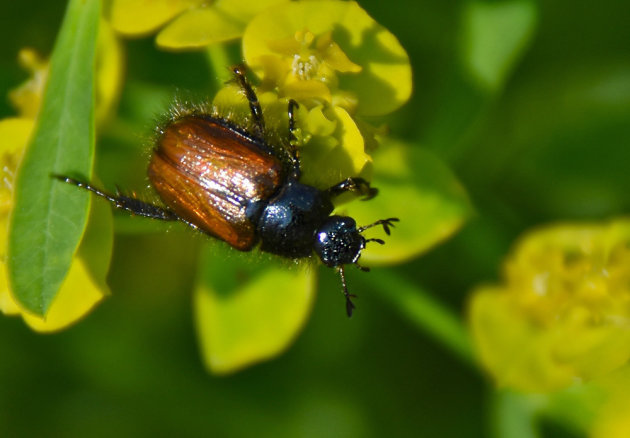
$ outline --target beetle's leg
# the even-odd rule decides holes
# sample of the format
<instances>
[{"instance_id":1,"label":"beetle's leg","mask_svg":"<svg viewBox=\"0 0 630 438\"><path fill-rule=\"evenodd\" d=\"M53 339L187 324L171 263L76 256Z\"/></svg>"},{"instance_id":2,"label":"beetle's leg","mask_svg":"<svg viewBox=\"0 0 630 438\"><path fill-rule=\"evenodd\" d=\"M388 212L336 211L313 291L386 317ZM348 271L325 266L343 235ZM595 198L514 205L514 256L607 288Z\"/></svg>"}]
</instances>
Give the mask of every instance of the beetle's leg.
<instances>
[{"instance_id":1,"label":"beetle's leg","mask_svg":"<svg viewBox=\"0 0 630 438\"><path fill-rule=\"evenodd\" d=\"M370 269L371 268L360 265L358 262L355 262L354 265L359 269L364 272L370 272Z\"/></svg>"},{"instance_id":2,"label":"beetle's leg","mask_svg":"<svg viewBox=\"0 0 630 438\"><path fill-rule=\"evenodd\" d=\"M230 67L233 73L240 86L244 92L248 101L256 132L254 133L258 138L262 139L264 136L265 125L262 110L259 101L255 92L248 81L245 75L245 71L244 67L240 65Z\"/></svg>"},{"instance_id":3,"label":"beetle's leg","mask_svg":"<svg viewBox=\"0 0 630 438\"><path fill-rule=\"evenodd\" d=\"M293 169L293 176L295 179L299 179L301 172L300 168L300 164L297 146L298 140L296 135L295 116L295 110L299 107L298 103L294 100L290 98L288 105L288 119L289 141L291 160L292 165Z\"/></svg>"},{"instance_id":4,"label":"beetle's leg","mask_svg":"<svg viewBox=\"0 0 630 438\"><path fill-rule=\"evenodd\" d=\"M327 189L328 195L332 198L340 195L343 193L349 191L364 196L363 200L367 200L371 199L377 195L379 189L372 188L368 182L362 178L349 178Z\"/></svg>"},{"instance_id":5,"label":"beetle's leg","mask_svg":"<svg viewBox=\"0 0 630 438\"><path fill-rule=\"evenodd\" d=\"M351 299L352 298L357 296L352 294L348 293L347 285L345 277L344 268L343 266L339 266L338 271L340 275L342 284L342 291L346 299L346 309L348 317L352 317L353 310L355 307Z\"/></svg>"},{"instance_id":6,"label":"beetle's leg","mask_svg":"<svg viewBox=\"0 0 630 438\"><path fill-rule=\"evenodd\" d=\"M374 238L370 238L365 240L366 243L371 242L375 242L381 245L384 245L385 243L382 239Z\"/></svg>"},{"instance_id":7,"label":"beetle's leg","mask_svg":"<svg viewBox=\"0 0 630 438\"><path fill-rule=\"evenodd\" d=\"M135 215L168 221L174 221L181 220L174 212L162 207L144 202L135 198L122 195L119 193L113 195L103 191L89 184L70 177L59 175L51 175L55 178L67 183L71 184L89 191L100 197L104 198L116 207L127 211Z\"/></svg>"},{"instance_id":8,"label":"beetle's leg","mask_svg":"<svg viewBox=\"0 0 630 438\"><path fill-rule=\"evenodd\" d=\"M386 219L380 220L366 226L365 226L358 228L358 232L361 233L367 229L375 226L382 225L385 232L388 236L390 233L390 227L394 227L393 221L394 222L399 222L399 218L390 218ZM369 239L373 241L378 241L378 239Z\"/></svg>"}]
</instances>

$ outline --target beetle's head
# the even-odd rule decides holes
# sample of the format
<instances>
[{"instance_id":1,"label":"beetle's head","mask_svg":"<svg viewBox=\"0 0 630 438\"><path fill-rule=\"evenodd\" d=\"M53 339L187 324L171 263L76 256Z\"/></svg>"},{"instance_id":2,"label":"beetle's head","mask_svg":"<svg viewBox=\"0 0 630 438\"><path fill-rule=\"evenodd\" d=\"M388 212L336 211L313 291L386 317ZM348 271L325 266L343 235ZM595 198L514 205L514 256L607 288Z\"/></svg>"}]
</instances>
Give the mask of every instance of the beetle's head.
<instances>
[{"instance_id":1,"label":"beetle's head","mask_svg":"<svg viewBox=\"0 0 630 438\"><path fill-rule=\"evenodd\" d=\"M321 226L317 232L314 249L324 264L330 267L336 267L342 265L356 263L360 255L366 244L366 240L360 233L356 226L355 220L349 217L339 216L330 216L326 222Z\"/></svg>"},{"instance_id":2,"label":"beetle's head","mask_svg":"<svg viewBox=\"0 0 630 438\"><path fill-rule=\"evenodd\" d=\"M365 272L370 270L361 266L357 263L362 251L368 242L376 242L383 245L384 240L372 238L367 239L361 235L363 231L377 225L383 226L384 231L389 235L393 222L398 222L397 218L384 219L363 227L357 228L355 220L349 217L339 216L330 216L317 232L314 249L324 264L330 267L338 268L342 282L343 292L346 298L346 307L348 316L352 315L354 305L350 299L355 296L348 292L344 272L344 264L354 264Z\"/></svg>"}]
</instances>

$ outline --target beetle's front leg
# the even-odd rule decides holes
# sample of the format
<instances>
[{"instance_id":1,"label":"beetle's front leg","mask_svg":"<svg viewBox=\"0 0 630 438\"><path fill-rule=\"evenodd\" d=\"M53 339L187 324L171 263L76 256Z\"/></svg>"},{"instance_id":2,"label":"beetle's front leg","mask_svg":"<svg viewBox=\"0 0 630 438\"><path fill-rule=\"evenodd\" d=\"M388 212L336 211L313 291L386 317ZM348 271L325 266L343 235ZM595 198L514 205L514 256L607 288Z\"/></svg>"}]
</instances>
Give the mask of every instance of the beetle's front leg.
<instances>
[{"instance_id":1,"label":"beetle's front leg","mask_svg":"<svg viewBox=\"0 0 630 438\"><path fill-rule=\"evenodd\" d=\"M365 197L363 200L370 200L378 194L378 189L372 188L368 182L362 178L353 178L351 177L327 189L326 191L330 198L338 196L346 192L352 192Z\"/></svg>"}]
</instances>

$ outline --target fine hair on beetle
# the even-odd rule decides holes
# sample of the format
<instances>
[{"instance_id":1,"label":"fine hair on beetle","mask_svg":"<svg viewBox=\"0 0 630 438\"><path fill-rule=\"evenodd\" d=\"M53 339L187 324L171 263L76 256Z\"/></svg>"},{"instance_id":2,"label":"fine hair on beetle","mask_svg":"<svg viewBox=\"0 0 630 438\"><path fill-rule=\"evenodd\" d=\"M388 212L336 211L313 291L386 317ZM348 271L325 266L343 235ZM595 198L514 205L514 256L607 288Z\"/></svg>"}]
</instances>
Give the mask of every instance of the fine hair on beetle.
<instances>
[{"instance_id":1,"label":"fine hair on beetle","mask_svg":"<svg viewBox=\"0 0 630 438\"><path fill-rule=\"evenodd\" d=\"M369 243L384 244L383 239L363 237L362 232L373 227L381 227L388 236L397 218L381 219L359 227L352 217L333 214L335 200L342 194L351 193L369 201L379 192L359 176L347 178L324 190L301 182L301 165L296 114L300 104L291 99L286 102L286 132L282 135L269 129L258 96L247 79L243 66L233 66L233 80L249 106L249 117L236 117L236 112L204 104L193 105L178 101L172 106L167 120L159 123L148 168L149 183L160 198L160 203L150 203L117 191L113 194L78 179L62 175L53 175L58 179L89 191L131 214L165 221L182 222L194 229L225 242L239 251L248 252L254 249L296 261L317 255L321 262L339 273L348 316L352 315L354 304L346 282L345 267L351 264L363 271L370 271L359 263L361 253Z\"/></svg>"}]
</instances>

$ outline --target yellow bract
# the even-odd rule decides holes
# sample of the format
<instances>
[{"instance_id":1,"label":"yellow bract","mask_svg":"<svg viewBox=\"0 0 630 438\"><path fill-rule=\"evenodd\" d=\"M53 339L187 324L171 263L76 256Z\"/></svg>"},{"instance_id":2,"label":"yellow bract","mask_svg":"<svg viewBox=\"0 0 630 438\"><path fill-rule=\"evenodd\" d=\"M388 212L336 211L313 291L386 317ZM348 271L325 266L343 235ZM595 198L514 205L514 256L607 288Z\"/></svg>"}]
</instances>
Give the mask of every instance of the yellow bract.
<instances>
[{"instance_id":1,"label":"yellow bract","mask_svg":"<svg viewBox=\"0 0 630 438\"><path fill-rule=\"evenodd\" d=\"M111 24L115 30L121 33L129 35L143 35L153 32L185 10L201 6L206 0L113 0L111 4L110 16Z\"/></svg>"},{"instance_id":2,"label":"yellow bract","mask_svg":"<svg viewBox=\"0 0 630 438\"><path fill-rule=\"evenodd\" d=\"M218 0L214 1L204 0L112 0L110 19L115 30L128 36L140 36L149 34L163 27L157 37L157 42L160 47L171 49L193 49L238 38L241 36L248 21L260 11L272 5L289 1L287 0Z\"/></svg>"},{"instance_id":3,"label":"yellow bract","mask_svg":"<svg viewBox=\"0 0 630 438\"><path fill-rule=\"evenodd\" d=\"M307 269L288 270L284 267L266 269L240 289L225 297L225 291L200 288L195 291L195 308L197 329L206 366L213 372L219 374L232 373L244 367L276 356L290 345L309 315L315 292L315 274Z\"/></svg>"},{"instance_id":4,"label":"yellow bract","mask_svg":"<svg viewBox=\"0 0 630 438\"><path fill-rule=\"evenodd\" d=\"M479 288L473 295L470 310L471 327L481 360L499 385L530 391L549 391L567 386L576 381L589 380L607 373L626 363L630 357L630 220L623 219L608 224L560 225L536 231L526 236L517 246L505 264L505 282L500 286Z\"/></svg>"},{"instance_id":5,"label":"yellow bract","mask_svg":"<svg viewBox=\"0 0 630 438\"><path fill-rule=\"evenodd\" d=\"M302 182L322 189L327 188L347 178L360 176L370 180L372 159L365 151L365 145L363 137L356 123L346 110L340 107L329 107L317 106L308 112L301 125L308 136L300 150L301 164L303 175Z\"/></svg>"}]
</instances>

